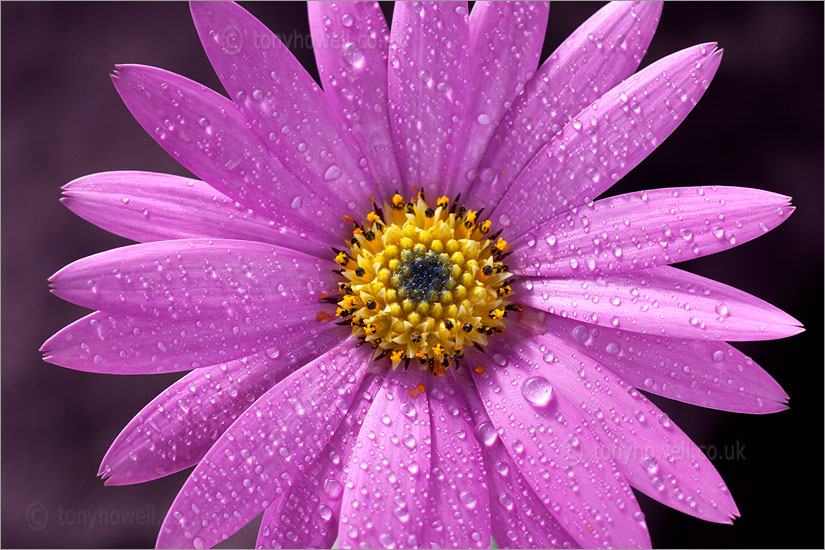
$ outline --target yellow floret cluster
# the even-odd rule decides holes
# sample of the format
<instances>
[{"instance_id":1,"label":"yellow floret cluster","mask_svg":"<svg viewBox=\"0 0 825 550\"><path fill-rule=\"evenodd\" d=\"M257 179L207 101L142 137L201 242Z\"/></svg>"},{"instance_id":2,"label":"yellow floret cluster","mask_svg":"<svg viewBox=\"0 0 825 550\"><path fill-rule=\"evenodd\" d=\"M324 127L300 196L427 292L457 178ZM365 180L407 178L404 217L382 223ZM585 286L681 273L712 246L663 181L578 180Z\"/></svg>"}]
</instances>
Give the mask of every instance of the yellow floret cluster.
<instances>
[{"instance_id":1,"label":"yellow floret cluster","mask_svg":"<svg viewBox=\"0 0 825 550\"><path fill-rule=\"evenodd\" d=\"M508 300L512 290L508 280L512 276L503 260L507 254L507 243L496 235L488 237L492 222L479 220L479 212L468 210L442 196L432 209L421 195L408 202L398 193L382 208L375 205L363 224L353 219L353 235L348 250L334 250L343 280L339 285L340 296L328 300L337 303L336 314L351 325L353 333L376 350L376 358L388 357L395 367L403 363L405 369L414 359L434 374L443 374L453 360L460 359L466 346L484 347L489 336L504 331L507 313L519 309Z\"/></svg>"}]
</instances>

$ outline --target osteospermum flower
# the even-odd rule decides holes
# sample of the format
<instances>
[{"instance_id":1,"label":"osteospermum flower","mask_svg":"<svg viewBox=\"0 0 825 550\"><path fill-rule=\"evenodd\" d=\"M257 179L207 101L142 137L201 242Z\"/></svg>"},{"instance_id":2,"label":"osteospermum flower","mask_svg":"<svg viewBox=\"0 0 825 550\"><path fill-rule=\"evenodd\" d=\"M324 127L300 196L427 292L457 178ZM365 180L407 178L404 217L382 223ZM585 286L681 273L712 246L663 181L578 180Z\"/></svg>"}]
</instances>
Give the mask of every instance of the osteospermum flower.
<instances>
[{"instance_id":1,"label":"osteospermum flower","mask_svg":"<svg viewBox=\"0 0 825 550\"><path fill-rule=\"evenodd\" d=\"M595 200L658 146L698 103L723 56L712 42L681 50L634 74L655 31L661 4L612 2L595 13L538 68L549 6L540 3L457 3L398 3L390 31L377 4L313 2L308 14L323 91L265 25L234 3L191 4L198 35L231 100L172 72L138 65L118 66L113 83L133 115L157 142L202 181L159 173L113 172L82 177L64 187L68 208L103 228L142 243L79 259L50 278L55 295L97 311L65 328L43 345L47 361L78 370L118 374L191 371L143 409L116 439L100 467L107 484L143 483L195 465L161 527L158 547L212 547L263 512L260 547L363 547L486 547L491 537L507 547L648 546L650 537L631 487L676 510L713 522L730 522L738 508L713 466L683 432L635 388L696 405L749 414L784 410L787 395L767 373L725 341L781 338L801 331L796 320L754 296L666 265L717 252L757 237L781 223L792 212L787 196L729 186L659 189Z\"/></svg>"}]
</instances>

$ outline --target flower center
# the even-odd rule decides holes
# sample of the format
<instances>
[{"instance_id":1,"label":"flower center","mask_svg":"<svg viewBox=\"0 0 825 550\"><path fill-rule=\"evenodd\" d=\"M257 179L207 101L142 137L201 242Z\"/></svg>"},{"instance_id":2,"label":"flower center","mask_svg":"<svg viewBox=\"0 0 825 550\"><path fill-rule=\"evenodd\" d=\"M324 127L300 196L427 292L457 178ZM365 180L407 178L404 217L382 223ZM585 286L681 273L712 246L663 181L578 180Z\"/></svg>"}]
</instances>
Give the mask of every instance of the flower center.
<instances>
[{"instance_id":1,"label":"flower center","mask_svg":"<svg viewBox=\"0 0 825 550\"><path fill-rule=\"evenodd\" d=\"M496 234L488 237L491 221L478 222L479 212L468 210L442 196L433 210L421 195L408 203L397 193L383 208L377 206L367 215L365 225L350 219L354 225L353 236L347 251L335 250L340 273L345 280L338 285L343 295L330 299L339 305L336 314L351 325L353 334L376 349L376 359L388 356L394 368L403 363L406 369L414 358L433 374L442 375L451 362L462 357L464 346L471 345L480 349L491 335L503 332L508 311L519 311L519 307L507 301L512 289L507 280L512 277L503 261L508 244Z\"/></svg>"}]
</instances>

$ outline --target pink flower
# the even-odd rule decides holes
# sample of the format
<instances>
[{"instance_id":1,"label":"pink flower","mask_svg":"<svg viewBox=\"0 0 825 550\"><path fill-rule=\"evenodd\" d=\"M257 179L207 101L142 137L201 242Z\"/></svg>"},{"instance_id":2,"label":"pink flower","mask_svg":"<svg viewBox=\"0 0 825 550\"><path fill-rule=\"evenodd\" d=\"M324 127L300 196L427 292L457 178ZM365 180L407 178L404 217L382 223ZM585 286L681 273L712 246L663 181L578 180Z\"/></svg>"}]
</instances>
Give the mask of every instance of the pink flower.
<instances>
[{"instance_id":1,"label":"pink flower","mask_svg":"<svg viewBox=\"0 0 825 550\"><path fill-rule=\"evenodd\" d=\"M141 172L110 172L83 177L64 186L68 208L109 231L142 242L79 260L50 278L55 295L96 311L59 332L42 346L47 361L73 369L119 375L191 371L142 410L116 439L100 467L107 484L140 483L196 466L169 511L158 538L158 547L213 546L264 512L258 545L264 547L378 547L487 547L491 536L503 547L649 547L647 527L631 487L673 508L708 521L729 523L739 512L722 479L696 445L636 388L698 406L755 414L784 410L787 395L767 373L725 341L766 340L800 333L797 320L738 289L666 266L733 247L775 228L793 211L786 196L732 186L661 189L595 200L664 141L700 99L722 60L713 43L677 51L634 74L657 25L661 3L610 3L588 20L537 69L548 13L546 3L476 3L471 15L465 3L398 3L391 32L377 4L309 3L310 22L323 91L269 30L234 3L193 3L191 11L205 50L232 100L161 68L119 65L114 84L132 114L158 143L201 180Z\"/></svg>"}]
</instances>

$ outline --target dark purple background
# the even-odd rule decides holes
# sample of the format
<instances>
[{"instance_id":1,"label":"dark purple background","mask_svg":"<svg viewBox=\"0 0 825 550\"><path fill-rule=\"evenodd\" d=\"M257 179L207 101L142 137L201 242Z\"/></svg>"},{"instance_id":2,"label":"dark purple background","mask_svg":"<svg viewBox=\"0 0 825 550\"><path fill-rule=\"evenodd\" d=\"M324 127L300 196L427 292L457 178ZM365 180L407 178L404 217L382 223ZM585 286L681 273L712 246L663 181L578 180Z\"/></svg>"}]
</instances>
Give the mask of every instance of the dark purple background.
<instances>
[{"instance_id":1,"label":"dark purple background","mask_svg":"<svg viewBox=\"0 0 825 550\"><path fill-rule=\"evenodd\" d=\"M123 377L73 372L41 362L37 349L46 338L85 312L48 294L45 279L63 265L87 255L128 243L77 218L59 204L60 186L78 176L107 170L130 169L186 174L132 119L119 100L107 77L115 63L136 62L173 70L222 91L202 51L185 3L23 3L3 2L2 11L2 547L153 547L157 529L187 472L143 485L105 488L95 476L100 459L121 428L146 403L179 376L175 375ZM822 546L823 396L822 314L823 186L823 6L819 3L682 3L665 5L662 21L643 65L674 51L704 41L717 40L726 52L720 71L698 108L653 155L610 191L614 194L645 188L706 184L750 186L793 196L798 209L785 225L754 242L713 257L689 262L688 269L752 292L791 313L805 324L808 332L790 339L739 346L776 377L791 396L791 410L771 416L748 416L707 410L656 399L696 442L724 456L714 462L732 490L743 516L733 527L704 523L640 497L655 545L671 547ZM248 8L282 37L291 37L294 53L315 75L304 4L250 4ZM594 3L556 3L552 8L544 58L599 5ZM250 547L254 542L256 521L226 545Z\"/></svg>"}]
</instances>

